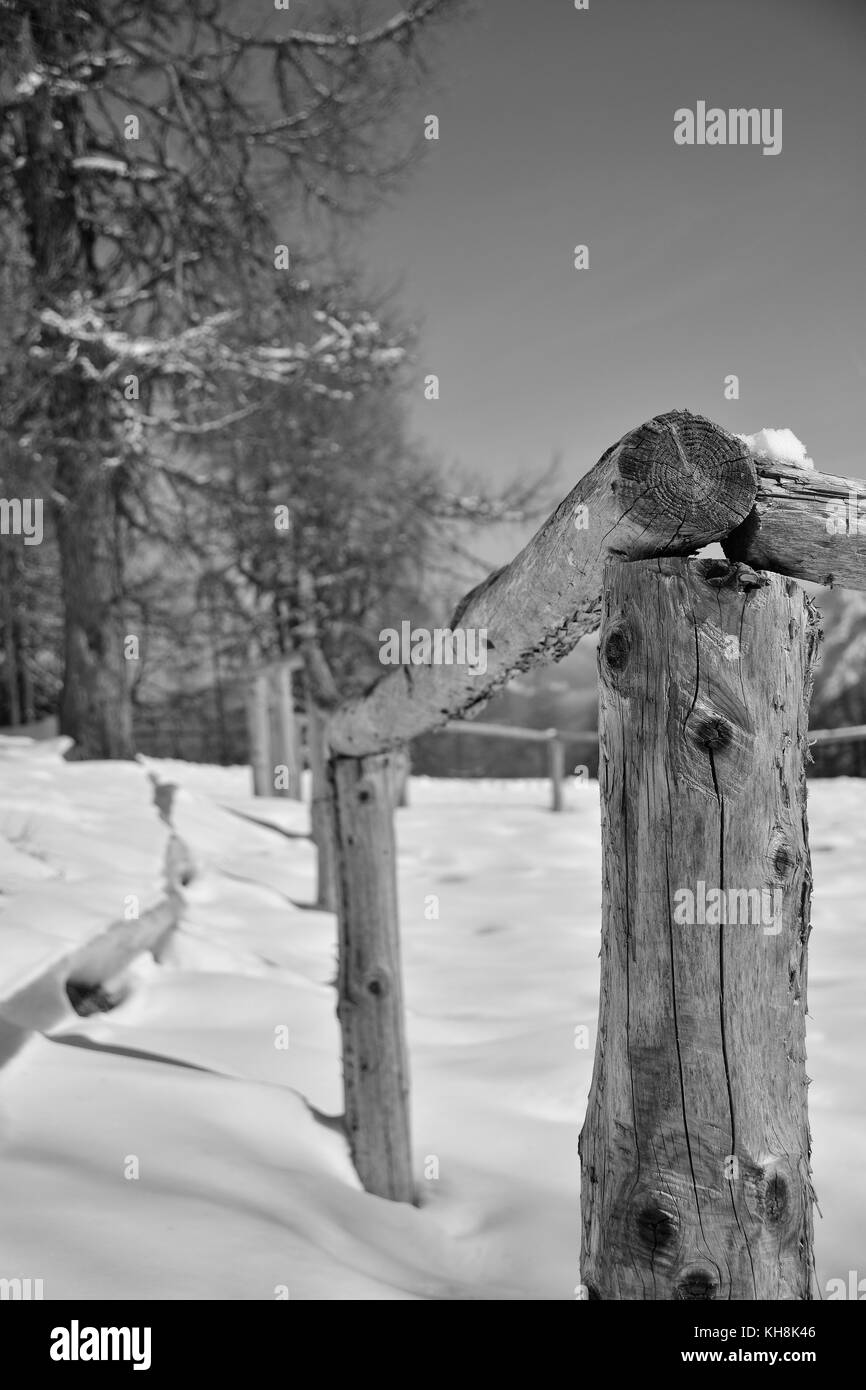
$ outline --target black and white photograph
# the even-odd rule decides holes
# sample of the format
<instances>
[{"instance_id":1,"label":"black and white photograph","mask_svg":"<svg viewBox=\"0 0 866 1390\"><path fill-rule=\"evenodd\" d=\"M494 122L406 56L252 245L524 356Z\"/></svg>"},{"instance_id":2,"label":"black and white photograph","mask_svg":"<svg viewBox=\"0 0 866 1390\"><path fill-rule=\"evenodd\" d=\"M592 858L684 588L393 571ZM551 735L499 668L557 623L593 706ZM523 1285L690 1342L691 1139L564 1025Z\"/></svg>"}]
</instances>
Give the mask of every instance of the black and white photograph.
<instances>
[{"instance_id":1,"label":"black and white photograph","mask_svg":"<svg viewBox=\"0 0 866 1390\"><path fill-rule=\"evenodd\" d=\"M196 1327L215 1375L253 1343L286 1359L295 1302L552 1302L679 1304L661 1315L576 1308L578 1355L649 1375L682 1364L831 1365L853 1335L851 1316L816 1304L866 1301L866 279L866 3L839 0L0 0L0 1304L25 1375L206 1372L177 1329ZM761 1304L809 1302L803 1316Z\"/></svg>"}]
</instances>

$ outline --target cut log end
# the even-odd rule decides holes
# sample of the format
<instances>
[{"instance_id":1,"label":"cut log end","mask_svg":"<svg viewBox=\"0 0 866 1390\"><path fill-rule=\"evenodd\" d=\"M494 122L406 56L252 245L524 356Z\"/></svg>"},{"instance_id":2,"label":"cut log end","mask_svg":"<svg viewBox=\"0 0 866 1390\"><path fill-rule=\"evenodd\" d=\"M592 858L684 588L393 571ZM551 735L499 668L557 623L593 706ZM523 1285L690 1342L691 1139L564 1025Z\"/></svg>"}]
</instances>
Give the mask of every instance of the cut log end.
<instances>
[{"instance_id":1,"label":"cut log end","mask_svg":"<svg viewBox=\"0 0 866 1390\"><path fill-rule=\"evenodd\" d=\"M622 499L631 506L630 519L647 533L646 555L659 553L659 532L670 526L670 540L663 548L670 553L687 554L743 521L752 509L757 490L756 465L743 443L704 417L685 411L674 411L652 419L625 437L618 449L618 469Z\"/></svg>"}]
</instances>

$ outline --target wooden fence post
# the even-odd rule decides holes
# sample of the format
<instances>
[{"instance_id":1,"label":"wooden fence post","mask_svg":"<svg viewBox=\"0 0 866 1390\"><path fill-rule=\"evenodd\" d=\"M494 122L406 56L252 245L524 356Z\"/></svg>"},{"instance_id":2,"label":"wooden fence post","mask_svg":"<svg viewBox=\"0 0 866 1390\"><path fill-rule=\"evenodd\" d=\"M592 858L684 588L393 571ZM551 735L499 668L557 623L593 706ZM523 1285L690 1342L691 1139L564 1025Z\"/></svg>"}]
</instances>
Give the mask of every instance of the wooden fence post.
<instances>
[{"instance_id":1,"label":"wooden fence post","mask_svg":"<svg viewBox=\"0 0 866 1390\"><path fill-rule=\"evenodd\" d=\"M392 755L389 772L389 782L391 790L392 804L394 808L407 808L409 804L408 786L411 769L411 756L408 747L401 745L391 751Z\"/></svg>"},{"instance_id":2,"label":"wooden fence post","mask_svg":"<svg viewBox=\"0 0 866 1390\"><path fill-rule=\"evenodd\" d=\"M303 684L307 723L307 749L311 775L311 800L310 817L311 835L317 850L317 907L329 911L336 911L335 874L336 870L330 783L328 773L329 717L339 702L338 688L319 639L316 605L316 589L314 577L309 570L301 569L298 575L298 598L303 620L296 628L295 636L300 648L303 664Z\"/></svg>"},{"instance_id":3,"label":"wooden fence post","mask_svg":"<svg viewBox=\"0 0 866 1390\"><path fill-rule=\"evenodd\" d=\"M270 727L268 693L268 679L265 671L258 670L253 675L247 689L247 720L254 796L265 797L274 796L274 770L271 764L270 751Z\"/></svg>"},{"instance_id":4,"label":"wooden fence post","mask_svg":"<svg viewBox=\"0 0 866 1390\"><path fill-rule=\"evenodd\" d=\"M310 825L311 837L317 850L317 881L316 906L323 911L335 911L337 906L335 884L335 853L331 807L331 791L328 777L326 735L326 717L309 696L308 689L307 710L307 746L311 780Z\"/></svg>"},{"instance_id":5,"label":"wooden fence post","mask_svg":"<svg viewBox=\"0 0 866 1390\"><path fill-rule=\"evenodd\" d=\"M817 628L812 607L796 582L723 561L663 560L607 564L599 652L603 884L601 1004L593 1080L580 1147L582 1163L582 1278L588 1298L611 1300L807 1300L812 1272L812 1194L805 1066L806 952L811 879L806 818L807 715Z\"/></svg>"},{"instance_id":6,"label":"wooden fence post","mask_svg":"<svg viewBox=\"0 0 866 1390\"><path fill-rule=\"evenodd\" d=\"M393 821L394 779L400 753L359 758L335 758L329 763L337 863L337 905L339 929L339 965L338 1016L341 1024L346 1122L353 1160L365 1191L393 1200L411 1202L414 1197L411 1156L408 1062L405 1039Z\"/></svg>"},{"instance_id":7,"label":"wooden fence post","mask_svg":"<svg viewBox=\"0 0 866 1390\"><path fill-rule=\"evenodd\" d=\"M551 810L556 813L562 812L563 808L564 754L564 743L555 736L555 731L551 731L551 735L548 745L548 766L551 783Z\"/></svg>"},{"instance_id":8,"label":"wooden fence post","mask_svg":"<svg viewBox=\"0 0 866 1390\"><path fill-rule=\"evenodd\" d=\"M273 762L287 767L287 783L283 795L296 800L301 800L301 778L298 739L294 707L292 669L290 662L282 660L276 667L274 673L276 724L278 740L274 753Z\"/></svg>"}]
</instances>

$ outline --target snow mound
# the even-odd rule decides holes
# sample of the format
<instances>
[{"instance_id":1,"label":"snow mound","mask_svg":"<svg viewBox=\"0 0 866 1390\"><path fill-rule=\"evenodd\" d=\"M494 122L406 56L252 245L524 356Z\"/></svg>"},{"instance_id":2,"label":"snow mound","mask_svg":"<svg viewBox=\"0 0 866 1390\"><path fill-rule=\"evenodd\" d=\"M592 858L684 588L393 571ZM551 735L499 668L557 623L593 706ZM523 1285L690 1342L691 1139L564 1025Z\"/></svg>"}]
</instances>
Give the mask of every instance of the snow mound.
<instances>
[{"instance_id":1,"label":"snow mound","mask_svg":"<svg viewBox=\"0 0 866 1390\"><path fill-rule=\"evenodd\" d=\"M777 429L766 427L751 435L737 435L755 456L805 469L815 469L814 461L807 455L805 446L791 430L786 428Z\"/></svg>"},{"instance_id":2,"label":"snow mound","mask_svg":"<svg viewBox=\"0 0 866 1390\"><path fill-rule=\"evenodd\" d=\"M9 1016L10 1000L41 981L46 987L45 1018L55 1011L70 960L113 925L128 918L134 901L139 920L165 900L165 876L170 830L160 819L153 803L153 789L145 769L133 762L64 762L68 738L40 741L16 737L0 737L0 990L0 1008ZM34 1016L34 1027L43 1013L38 1007Z\"/></svg>"},{"instance_id":3,"label":"snow mound","mask_svg":"<svg viewBox=\"0 0 866 1390\"><path fill-rule=\"evenodd\" d=\"M341 1128L342 1086L335 1002L336 932L333 917L314 909L315 862L303 803L251 798L248 770L152 762L149 769L178 785L172 821L196 860L197 875L186 891L182 923L159 958L136 960L125 1000L109 1013L67 1019L21 1042L0 1072L0 1191L15 1197L0 1204L0 1277L40 1276L47 1298L272 1300L284 1288L293 1300L458 1301L572 1301L579 1276L579 1167L577 1145L592 1069L599 986L601 867L598 783L570 783L562 816L548 812L549 784L415 779L396 825L418 1207L384 1201L361 1191ZM866 974L862 865L866 856L866 780L810 781L809 812L815 881L810 949L808 1045L814 1177L824 1219L815 1223L818 1284L866 1267L866 1149L861 1050ZM20 934L38 939L54 919L38 914L36 891L71 892L73 867L83 849L95 900L130 890L146 868L135 826L152 835L161 824L143 794L146 778L129 764L67 765L49 754L21 749L0 797L11 893L0 919L15 911ZM14 755L0 742L0 778ZM82 815L88 823L83 843L74 841Z\"/></svg>"}]
</instances>

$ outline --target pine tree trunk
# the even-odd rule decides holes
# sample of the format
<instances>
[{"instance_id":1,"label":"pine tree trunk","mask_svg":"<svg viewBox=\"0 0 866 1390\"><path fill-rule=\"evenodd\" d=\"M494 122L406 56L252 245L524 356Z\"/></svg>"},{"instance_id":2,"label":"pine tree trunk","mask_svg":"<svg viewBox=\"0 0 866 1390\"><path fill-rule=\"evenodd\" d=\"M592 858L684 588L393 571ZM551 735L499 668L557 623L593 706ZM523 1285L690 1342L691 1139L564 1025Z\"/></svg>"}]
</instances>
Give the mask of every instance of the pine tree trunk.
<instances>
[{"instance_id":1,"label":"pine tree trunk","mask_svg":"<svg viewBox=\"0 0 866 1390\"><path fill-rule=\"evenodd\" d=\"M812 1267L812 1204L805 1054L806 969L811 876L807 835L805 765L811 665L817 640L814 612L796 582L721 561L660 560L607 565L599 651L603 885L601 1004L593 1080L582 1137L582 1279L589 1298L608 1300L808 1300Z\"/></svg>"},{"instance_id":2,"label":"pine tree trunk","mask_svg":"<svg viewBox=\"0 0 866 1390\"><path fill-rule=\"evenodd\" d=\"M103 387L96 383L53 370L47 375L43 425L46 453L54 459L58 538L65 609L65 669L59 728L75 740L74 758L124 758L133 756L132 712L119 609L121 570L112 479L102 453L101 442L110 438L112 455L116 446ZM77 200L75 161L85 143L80 98L70 91L58 96L53 81L43 81L21 114L25 156L16 173L30 259L35 310L65 308L71 297L102 288L92 250L93 229ZM19 21L15 31L23 77L30 71L51 72L55 63L62 68L73 54L87 51L92 25L85 9L53 0L29 8L26 24ZM42 325L40 346L58 361L69 358L68 343L52 341L52 331ZM63 120L58 120L58 102L63 101Z\"/></svg>"}]
</instances>

